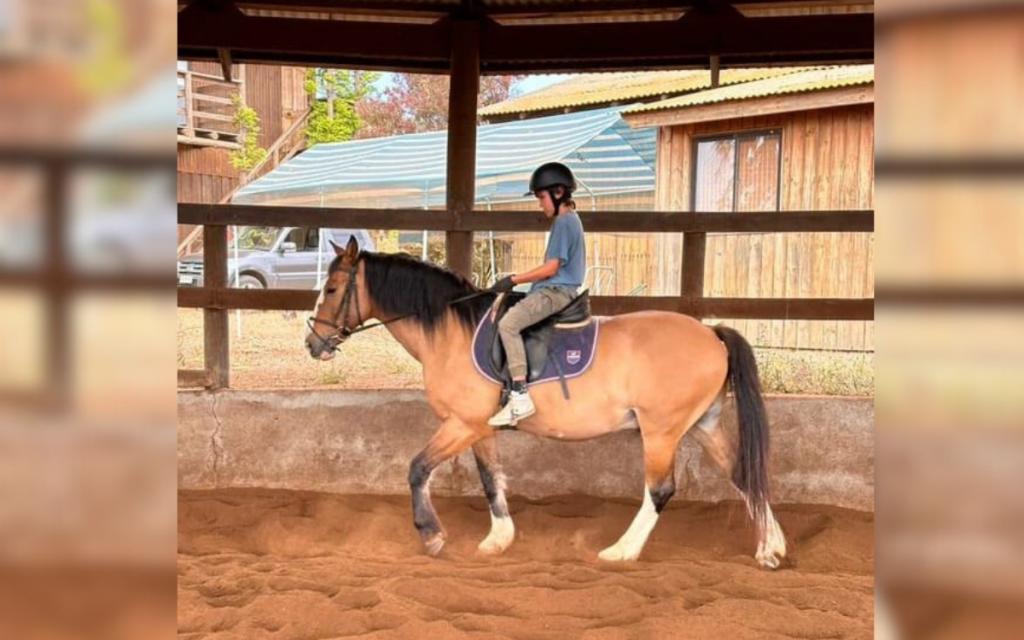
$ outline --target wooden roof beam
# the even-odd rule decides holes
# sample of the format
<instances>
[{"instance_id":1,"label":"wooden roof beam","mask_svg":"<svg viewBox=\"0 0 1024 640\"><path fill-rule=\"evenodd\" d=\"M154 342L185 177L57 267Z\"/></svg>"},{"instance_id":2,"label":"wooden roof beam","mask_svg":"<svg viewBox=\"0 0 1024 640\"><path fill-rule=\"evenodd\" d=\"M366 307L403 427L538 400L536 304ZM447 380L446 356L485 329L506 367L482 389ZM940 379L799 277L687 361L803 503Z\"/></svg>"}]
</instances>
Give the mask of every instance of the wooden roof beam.
<instances>
[{"instance_id":1,"label":"wooden roof beam","mask_svg":"<svg viewBox=\"0 0 1024 640\"><path fill-rule=\"evenodd\" d=\"M695 21L539 26L502 26L490 21L483 26L481 58L484 69L491 73L559 68L589 68L605 62L608 68L694 66L706 68L710 55L720 55L723 67L750 64L851 61L870 62L874 57L874 19L872 14L815 15L805 16L737 19L730 14L720 19L705 17Z\"/></svg>"},{"instance_id":2,"label":"wooden roof beam","mask_svg":"<svg viewBox=\"0 0 1024 640\"><path fill-rule=\"evenodd\" d=\"M512 4L488 4L477 2L472 6L475 13L493 16L537 15L545 14L554 15L582 13L632 13L650 11L687 10L699 4L700 0L576 0L569 2L554 0L538 0L530 3ZM337 12L397 14L432 14L445 13L452 14L465 11L461 3L425 0L420 2L411 2L407 0L235 0L238 7L266 10L320 12ZM846 6L850 0L723 0L724 4L740 7L744 5L804 5L811 7ZM179 4L193 4L207 0L179 0Z\"/></svg>"},{"instance_id":3,"label":"wooden roof beam","mask_svg":"<svg viewBox=\"0 0 1024 640\"><path fill-rule=\"evenodd\" d=\"M315 64L325 66L344 66L368 69L392 69L402 67L411 70L441 72L447 71L449 66L451 28L446 20L432 25L310 20L293 18L270 18L246 16L232 2L216 5L194 2L178 14L179 59L219 60L218 50L225 49L231 51L234 62L246 62L284 64Z\"/></svg>"},{"instance_id":4,"label":"wooden roof beam","mask_svg":"<svg viewBox=\"0 0 1024 640\"><path fill-rule=\"evenodd\" d=\"M864 63L874 60L874 18L871 13L736 19L733 15L719 19L705 17L695 21L503 26L487 18L481 19L481 68L483 73L502 73L669 68L707 68L709 56L720 55L722 68L777 64ZM226 11L194 3L178 14L179 58L218 60L217 49L229 49L236 64L246 62L332 66L423 72L447 72L450 66L451 20L444 20L428 25L248 17L231 4Z\"/></svg>"}]
</instances>

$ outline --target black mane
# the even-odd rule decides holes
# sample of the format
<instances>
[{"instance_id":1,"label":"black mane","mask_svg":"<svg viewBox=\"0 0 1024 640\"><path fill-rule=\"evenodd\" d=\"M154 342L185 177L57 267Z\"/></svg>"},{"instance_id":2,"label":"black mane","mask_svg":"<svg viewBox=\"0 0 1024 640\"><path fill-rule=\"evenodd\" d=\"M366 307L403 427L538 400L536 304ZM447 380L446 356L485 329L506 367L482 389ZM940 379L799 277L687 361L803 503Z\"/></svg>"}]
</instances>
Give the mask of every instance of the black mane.
<instances>
[{"instance_id":1,"label":"black mane","mask_svg":"<svg viewBox=\"0 0 1024 640\"><path fill-rule=\"evenodd\" d=\"M424 262L406 253L388 254L361 251L360 258L364 264L367 290L382 320L408 314L414 316L429 337L448 320L450 312L467 330L472 331L489 308L494 299L494 295L484 295L450 307L449 301L480 291L465 278L445 268ZM333 273L340 266L340 258L335 258L330 265L328 273Z\"/></svg>"}]
</instances>

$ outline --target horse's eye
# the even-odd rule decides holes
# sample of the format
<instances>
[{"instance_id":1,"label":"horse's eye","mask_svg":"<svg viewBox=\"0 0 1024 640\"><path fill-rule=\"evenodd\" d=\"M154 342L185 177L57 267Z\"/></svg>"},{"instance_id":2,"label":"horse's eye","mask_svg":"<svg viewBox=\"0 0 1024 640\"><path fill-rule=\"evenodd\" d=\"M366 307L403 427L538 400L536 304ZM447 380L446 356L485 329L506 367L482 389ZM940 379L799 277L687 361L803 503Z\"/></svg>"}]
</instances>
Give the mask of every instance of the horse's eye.
<instances>
[{"instance_id":1,"label":"horse's eye","mask_svg":"<svg viewBox=\"0 0 1024 640\"><path fill-rule=\"evenodd\" d=\"M337 289L332 287L327 289L326 292L328 295L333 294L337 291Z\"/></svg>"}]
</instances>

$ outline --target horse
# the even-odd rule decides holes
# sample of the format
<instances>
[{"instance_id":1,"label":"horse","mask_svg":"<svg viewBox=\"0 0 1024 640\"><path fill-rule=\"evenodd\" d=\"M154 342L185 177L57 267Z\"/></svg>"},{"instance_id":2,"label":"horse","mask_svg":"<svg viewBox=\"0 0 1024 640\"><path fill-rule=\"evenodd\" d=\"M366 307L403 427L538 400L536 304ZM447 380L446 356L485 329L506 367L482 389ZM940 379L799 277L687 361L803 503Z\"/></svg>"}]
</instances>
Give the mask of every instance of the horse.
<instances>
[{"instance_id":1,"label":"horse","mask_svg":"<svg viewBox=\"0 0 1024 640\"><path fill-rule=\"evenodd\" d=\"M690 431L743 497L757 534L756 560L763 568L776 569L786 555L786 540L769 504L768 464L768 425L755 358L748 342L737 331L723 326L709 327L689 316L671 312L643 311L594 319L601 323L594 360L585 374L567 381L571 400L565 400L559 384L545 383L530 388L538 412L517 424L519 431L561 440L585 440L623 430L638 430L642 436L645 486L642 505L628 529L614 544L598 553L604 561L636 561L667 502L675 492L676 449L684 435ZM476 371L470 349L476 325L490 310L496 296L451 271L406 255L361 251L354 237L345 248L337 247L307 329L305 345L312 358L328 361L351 335L382 324L422 366L426 397L441 426L409 464L414 524L429 556L436 556L448 538L431 502L429 484L432 472L444 462L472 448L491 515L491 530L477 548L484 554L501 554L514 542L514 527L506 501L506 482L500 464L495 430L486 423L498 406L502 388ZM720 426L726 392L731 385L738 414L738 438Z\"/></svg>"}]
</instances>

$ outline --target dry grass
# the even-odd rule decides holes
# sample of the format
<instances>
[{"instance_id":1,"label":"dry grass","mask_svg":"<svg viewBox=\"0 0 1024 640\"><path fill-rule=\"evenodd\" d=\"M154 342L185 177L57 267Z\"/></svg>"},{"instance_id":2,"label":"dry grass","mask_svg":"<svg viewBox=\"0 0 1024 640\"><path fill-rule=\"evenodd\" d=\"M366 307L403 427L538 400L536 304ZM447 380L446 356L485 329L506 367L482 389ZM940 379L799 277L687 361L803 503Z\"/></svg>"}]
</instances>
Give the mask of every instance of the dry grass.
<instances>
[{"instance_id":1,"label":"dry grass","mask_svg":"<svg viewBox=\"0 0 1024 640\"><path fill-rule=\"evenodd\" d=\"M332 361L320 362L311 360L302 343L306 330L304 313L242 311L241 315L242 337L237 334L237 312L232 312L230 321L231 343L231 387L240 389L335 387L351 389L391 389L422 388L421 368L384 329L365 332L351 339ZM874 390L874 353L801 352L779 349L756 349L765 392L773 393L873 396ZM189 309L178 309L178 365L182 368L202 368L202 311Z\"/></svg>"}]
</instances>

